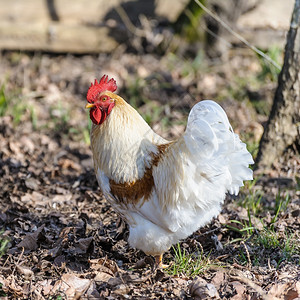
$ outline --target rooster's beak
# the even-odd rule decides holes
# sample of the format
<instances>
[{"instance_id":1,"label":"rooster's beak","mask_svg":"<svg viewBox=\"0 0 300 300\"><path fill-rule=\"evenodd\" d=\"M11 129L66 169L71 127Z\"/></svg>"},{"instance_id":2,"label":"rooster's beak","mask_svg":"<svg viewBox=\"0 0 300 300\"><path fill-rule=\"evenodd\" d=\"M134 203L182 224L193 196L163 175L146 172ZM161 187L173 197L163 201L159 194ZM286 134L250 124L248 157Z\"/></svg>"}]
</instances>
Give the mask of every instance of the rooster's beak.
<instances>
[{"instance_id":1,"label":"rooster's beak","mask_svg":"<svg viewBox=\"0 0 300 300\"><path fill-rule=\"evenodd\" d=\"M90 108L94 107L94 104L89 103L87 104L86 104L85 108L88 109L86 108Z\"/></svg>"}]
</instances>

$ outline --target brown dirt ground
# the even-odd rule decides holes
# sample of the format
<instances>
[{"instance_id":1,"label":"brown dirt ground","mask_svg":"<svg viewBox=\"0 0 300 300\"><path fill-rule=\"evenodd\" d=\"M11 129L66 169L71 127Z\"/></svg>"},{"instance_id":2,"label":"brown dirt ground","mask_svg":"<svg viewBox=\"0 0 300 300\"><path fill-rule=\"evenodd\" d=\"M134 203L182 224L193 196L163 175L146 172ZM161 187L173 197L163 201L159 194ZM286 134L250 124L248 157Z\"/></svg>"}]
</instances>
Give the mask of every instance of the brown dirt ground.
<instances>
[{"instance_id":1,"label":"brown dirt ground","mask_svg":"<svg viewBox=\"0 0 300 300\"><path fill-rule=\"evenodd\" d=\"M137 91L149 100L159 99L158 104L165 105L163 113L173 125L161 126L159 118L151 123L156 131L169 138L175 137L182 133L189 108L194 103L202 98L216 98L225 88L233 76L243 76L246 69L256 71L258 67L252 57L232 56L228 62L191 77L182 77L179 70L183 67L173 61L171 69L167 68L170 60L149 55L140 56L117 52L110 56L53 56L45 54L24 54L10 52L2 53L0 65L0 83L5 85L5 93L12 95L11 104L26 103L26 107L21 110L20 120L11 112L0 118L0 227L2 239L8 239L8 248L0 258L0 298L5 299L219 299L292 299L300 296L300 282L299 253L289 259L283 259L279 249L268 249L251 245L251 238L244 242L226 243L242 236L227 227L231 219L242 221L247 219L247 210L235 204L246 196L247 190L237 198L228 198L219 217L180 244L187 253L197 254L202 247L202 256L209 257L211 264L197 276L171 275L165 271L152 271L153 261L140 251L130 248L127 242L128 231L126 226L102 196L94 176L91 152L84 139L86 132L81 128L87 128L87 116L84 108L86 90L93 79L107 73L116 78L120 88L120 94L133 97ZM294 238L299 240L299 193L296 189L295 176L299 170L299 159L292 157L287 161L283 158L269 174L261 177L255 185L255 190L264 192L263 203L271 208L279 191L289 191L291 198L285 210L280 212L277 222L273 225L277 233L284 235L287 229L295 233ZM235 101L228 97L222 102L237 132L242 134L250 130L259 139L265 116L257 115L247 103ZM271 100L276 84L268 82L256 92ZM271 226L272 213L265 212L261 213L267 226ZM165 261L171 265L174 260L174 249L165 254ZM139 108L141 112L147 112L150 107L145 104ZM253 235L259 235L259 223ZM259 253L259 263L253 260ZM212 242L216 236L220 243ZM138 78L146 78L140 84Z\"/></svg>"}]
</instances>

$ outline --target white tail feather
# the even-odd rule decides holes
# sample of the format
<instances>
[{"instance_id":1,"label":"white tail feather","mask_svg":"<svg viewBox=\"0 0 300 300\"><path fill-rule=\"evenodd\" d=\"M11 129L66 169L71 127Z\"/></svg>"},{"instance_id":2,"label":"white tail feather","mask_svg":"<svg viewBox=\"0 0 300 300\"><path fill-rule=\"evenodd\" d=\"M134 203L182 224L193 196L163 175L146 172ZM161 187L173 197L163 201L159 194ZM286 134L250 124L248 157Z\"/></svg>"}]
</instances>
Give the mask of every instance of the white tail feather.
<instances>
[{"instance_id":1,"label":"white tail feather","mask_svg":"<svg viewBox=\"0 0 300 300\"><path fill-rule=\"evenodd\" d=\"M254 163L251 154L247 151L246 146L233 131L225 112L216 102L209 100L205 100L196 104L191 111L188 120L187 129L184 137L187 145L192 155L196 155L202 159L206 157L207 161L207 164L214 168L213 164L216 164L216 168L221 168L227 170L227 177L224 183L226 185L226 189L229 193L237 195L239 187L243 186L243 180L252 180L252 170L247 166ZM213 156L213 160L209 162L209 161ZM201 165L203 166L203 161ZM205 170L200 171L205 172Z\"/></svg>"}]
</instances>

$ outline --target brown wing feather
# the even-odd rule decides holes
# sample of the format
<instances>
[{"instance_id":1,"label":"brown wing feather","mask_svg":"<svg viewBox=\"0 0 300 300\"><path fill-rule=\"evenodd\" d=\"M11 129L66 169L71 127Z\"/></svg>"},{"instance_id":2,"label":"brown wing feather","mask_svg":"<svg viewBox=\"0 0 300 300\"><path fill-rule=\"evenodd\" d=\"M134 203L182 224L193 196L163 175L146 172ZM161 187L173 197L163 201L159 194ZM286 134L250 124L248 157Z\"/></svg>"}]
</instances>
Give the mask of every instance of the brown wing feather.
<instances>
[{"instance_id":1,"label":"brown wing feather","mask_svg":"<svg viewBox=\"0 0 300 300\"><path fill-rule=\"evenodd\" d=\"M118 183L111 179L109 180L111 192L116 199L121 202L136 204L144 197L143 202L148 200L151 194L152 190L154 186L154 181L152 173L153 167L158 165L159 161L166 152L169 147L173 142L165 144L157 145L158 152L152 155L153 157L151 166L146 169L143 177L133 182Z\"/></svg>"}]
</instances>

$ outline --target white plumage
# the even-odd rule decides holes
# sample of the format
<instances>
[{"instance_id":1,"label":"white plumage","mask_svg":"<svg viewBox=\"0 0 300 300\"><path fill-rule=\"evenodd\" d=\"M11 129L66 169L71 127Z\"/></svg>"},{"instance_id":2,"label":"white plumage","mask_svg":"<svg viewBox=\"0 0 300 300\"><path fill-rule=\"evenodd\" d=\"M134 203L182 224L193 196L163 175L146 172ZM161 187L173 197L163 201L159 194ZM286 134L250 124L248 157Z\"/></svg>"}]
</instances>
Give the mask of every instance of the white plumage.
<instances>
[{"instance_id":1,"label":"white plumage","mask_svg":"<svg viewBox=\"0 0 300 300\"><path fill-rule=\"evenodd\" d=\"M163 139L152 131L146 123L131 106L118 96L109 92L105 93L117 102L109 116L101 126L93 125L92 134L92 148L94 156L97 179L105 196L112 205L119 211L129 224L130 233L128 241L130 245L152 255L160 255L166 251L174 244L190 235L196 230L210 222L212 218L218 215L227 192L237 195L244 180L252 180L252 171L248 166L253 163L252 155L247 151L246 146L233 131L225 112L217 103L207 100L197 103L190 112L186 130L182 137L171 143ZM112 186L112 182L128 189L132 187L133 183L140 182L147 171L152 173L148 184L152 184L150 196L142 195L136 200L130 197L130 192L123 191L124 197L118 196ZM160 145L167 145L165 151L159 152ZM125 102L118 106L120 99ZM125 109L126 113L121 112Z\"/></svg>"}]
</instances>

